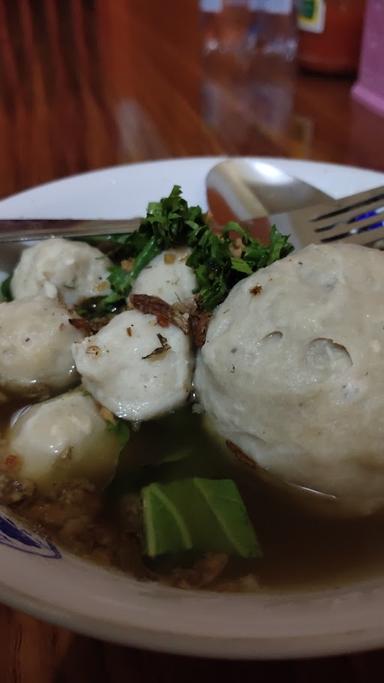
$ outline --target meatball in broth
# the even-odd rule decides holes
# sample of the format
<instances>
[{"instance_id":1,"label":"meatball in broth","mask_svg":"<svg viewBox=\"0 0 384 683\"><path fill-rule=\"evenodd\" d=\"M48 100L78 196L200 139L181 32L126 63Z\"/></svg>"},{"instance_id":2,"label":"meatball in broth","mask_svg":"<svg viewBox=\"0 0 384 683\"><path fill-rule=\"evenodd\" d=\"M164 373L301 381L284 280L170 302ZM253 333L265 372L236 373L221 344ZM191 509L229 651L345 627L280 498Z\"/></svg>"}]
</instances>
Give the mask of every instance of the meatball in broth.
<instances>
[{"instance_id":1,"label":"meatball in broth","mask_svg":"<svg viewBox=\"0 0 384 683\"><path fill-rule=\"evenodd\" d=\"M77 369L81 376L83 384L96 400L108 408L118 417L135 421L147 420L166 413L182 405L190 393L193 362L189 339L180 329L172 325L165 328L159 325L155 316L134 310L130 310L116 316L95 335L73 345L73 354Z\"/></svg>"},{"instance_id":2,"label":"meatball in broth","mask_svg":"<svg viewBox=\"0 0 384 683\"><path fill-rule=\"evenodd\" d=\"M23 251L19 262L14 271L11 281L11 291L14 299L22 299L35 295L42 295L52 298L59 297L67 306L72 306L89 297L108 294L110 290L108 279L109 269L113 263L97 249L85 243L58 238L51 238L43 241Z\"/></svg>"},{"instance_id":3,"label":"meatball in broth","mask_svg":"<svg viewBox=\"0 0 384 683\"><path fill-rule=\"evenodd\" d=\"M38 490L49 493L54 486L79 479L88 481L102 488L108 483L114 474L121 445L117 435L108 428L108 423L102 418L103 412L97 406L91 397L84 394L80 389L32 406L21 412L10 428L7 441L7 450L17 457L19 464L17 475L34 483Z\"/></svg>"},{"instance_id":4,"label":"meatball in broth","mask_svg":"<svg viewBox=\"0 0 384 683\"><path fill-rule=\"evenodd\" d=\"M84 334L72 326L69 321L70 317L67 309L55 300L40 296L16 301L0 303L0 391L8 397L43 398L66 389L75 384L78 378L71 351L71 344L82 339Z\"/></svg>"},{"instance_id":5,"label":"meatball in broth","mask_svg":"<svg viewBox=\"0 0 384 683\"><path fill-rule=\"evenodd\" d=\"M200 400L221 434L273 475L284 480L338 497L354 513L369 513L384 505L384 275L384 255L372 249L352 245L318 246L313 245L258 272L236 285L227 298L216 310L209 326L206 342L198 357L195 381Z\"/></svg>"},{"instance_id":6,"label":"meatball in broth","mask_svg":"<svg viewBox=\"0 0 384 683\"><path fill-rule=\"evenodd\" d=\"M172 305L178 302L183 302L192 298L193 293L197 286L196 278L192 268L186 265L186 260L190 254L190 250L185 248L179 248L166 251L154 258L150 263L140 274L133 286L132 294L143 294L157 296Z\"/></svg>"}]
</instances>

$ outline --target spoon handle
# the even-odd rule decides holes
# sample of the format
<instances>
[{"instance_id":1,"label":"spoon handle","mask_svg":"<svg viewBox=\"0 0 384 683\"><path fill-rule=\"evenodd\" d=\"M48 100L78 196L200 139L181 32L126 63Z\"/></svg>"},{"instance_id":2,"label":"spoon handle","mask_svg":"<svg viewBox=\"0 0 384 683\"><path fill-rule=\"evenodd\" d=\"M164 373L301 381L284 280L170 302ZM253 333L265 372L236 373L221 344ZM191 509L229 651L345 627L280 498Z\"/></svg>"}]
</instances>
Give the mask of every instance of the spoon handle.
<instances>
[{"instance_id":1,"label":"spoon handle","mask_svg":"<svg viewBox=\"0 0 384 683\"><path fill-rule=\"evenodd\" d=\"M0 243L9 242L20 242L28 240L39 240L54 237L77 237L99 235L121 234L134 231L140 226L142 218L132 218L127 220L105 219L98 220L84 219L0 219Z\"/></svg>"}]
</instances>

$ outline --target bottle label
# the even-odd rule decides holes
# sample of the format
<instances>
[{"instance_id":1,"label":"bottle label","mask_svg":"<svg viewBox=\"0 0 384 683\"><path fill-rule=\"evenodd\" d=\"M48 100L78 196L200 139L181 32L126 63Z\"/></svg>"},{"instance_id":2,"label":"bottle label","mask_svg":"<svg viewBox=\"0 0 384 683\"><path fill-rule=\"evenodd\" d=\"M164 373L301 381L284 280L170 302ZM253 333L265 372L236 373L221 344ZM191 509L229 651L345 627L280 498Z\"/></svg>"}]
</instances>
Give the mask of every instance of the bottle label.
<instances>
[{"instance_id":1,"label":"bottle label","mask_svg":"<svg viewBox=\"0 0 384 683\"><path fill-rule=\"evenodd\" d=\"M249 0L249 7L251 11L255 11L260 10L267 13L285 15L291 14L293 7L293 0Z\"/></svg>"},{"instance_id":2,"label":"bottle label","mask_svg":"<svg viewBox=\"0 0 384 683\"><path fill-rule=\"evenodd\" d=\"M298 19L298 24L300 29L306 31L316 33L322 33L325 27L326 13L326 4L325 0L299 0Z\"/></svg>"}]
</instances>

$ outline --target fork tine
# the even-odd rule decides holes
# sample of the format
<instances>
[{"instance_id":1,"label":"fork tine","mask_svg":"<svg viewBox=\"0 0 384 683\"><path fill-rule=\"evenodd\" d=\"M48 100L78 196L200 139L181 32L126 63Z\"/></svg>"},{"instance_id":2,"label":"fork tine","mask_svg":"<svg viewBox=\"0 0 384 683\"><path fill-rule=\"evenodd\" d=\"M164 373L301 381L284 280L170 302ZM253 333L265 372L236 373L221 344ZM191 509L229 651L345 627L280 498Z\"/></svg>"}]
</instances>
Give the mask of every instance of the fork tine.
<instances>
[{"instance_id":1,"label":"fork tine","mask_svg":"<svg viewBox=\"0 0 384 683\"><path fill-rule=\"evenodd\" d=\"M384 220L372 220L372 217L364 221L356 227L352 227L347 224L339 224L339 231L334 233L330 233L325 236L320 236L320 242L324 244L342 240L345 241L359 243L363 242L365 233L371 233L371 239L376 238L376 234L384 227Z\"/></svg>"},{"instance_id":2,"label":"fork tine","mask_svg":"<svg viewBox=\"0 0 384 683\"><path fill-rule=\"evenodd\" d=\"M285 224L290 228L282 230L286 233L293 235L295 246L301 247L311 243L327 243L341 241L358 244L370 244L384 238L384 186L345 199L339 200L333 204L324 204L299 210L285 214ZM276 222L278 226L284 225L283 216L278 216Z\"/></svg>"},{"instance_id":3,"label":"fork tine","mask_svg":"<svg viewBox=\"0 0 384 683\"><path fill-rule=\"evenodd\" d=\"M384 212L384 194L382 198L374 198L371 202L366 201L362 207L360 203L357 208L346 207L342 210L338 210L338 215L339 219L333 222L329 217L324 219L319 216L312 220L314 231L320 233L335 230L347 225L355 225L356 227L365 220L373 218L371 217Z\"/></svg>"},{"instance_id":4,"label":"fork tine","mask_svg":"<svg viewBox=\"0 0 384 683\"><path fill-rule=\"evenodd\" d=\"M362 209L360 208L358 212L354 215L347 219L333 223L325 225L321 225L315 228L315 232L321 233L330 231L334 229L339 226L350 225L352 230L353 226L358 227L361 223L363 221L382 214L384 213L384 197L383 200L377 207L370 205L366 207L365 213L361 213Z\"/></svg>"},{"instance_id":5,"label":"fork tine","mask_svg":"<svg viewBox=\"0 0 384 683\"><path fill-rule=\"evenodd\" d=\"M381 226L376 229L372 230L368 230L365 232L361 232L357 234L351 234L345 237L340 240L344 243L355 244L374 247L376 242L384 239L384 222L382 222Z\"/></svg>"},{"instance_id":6,"label":"fork tine","mask_svg":"<svg viewBox=\"0 0 384 683\"><path fill-rule=\"evenodd\" d=\"M375 202L379 202L384 200L384 186L376 188L354 195L342 199L337 201L335 209L325 214L319 215L313 219L315 222L335 217L343 214L347 211L351 211L357 209L362 208Z\"/></svg>"}]
</instances>

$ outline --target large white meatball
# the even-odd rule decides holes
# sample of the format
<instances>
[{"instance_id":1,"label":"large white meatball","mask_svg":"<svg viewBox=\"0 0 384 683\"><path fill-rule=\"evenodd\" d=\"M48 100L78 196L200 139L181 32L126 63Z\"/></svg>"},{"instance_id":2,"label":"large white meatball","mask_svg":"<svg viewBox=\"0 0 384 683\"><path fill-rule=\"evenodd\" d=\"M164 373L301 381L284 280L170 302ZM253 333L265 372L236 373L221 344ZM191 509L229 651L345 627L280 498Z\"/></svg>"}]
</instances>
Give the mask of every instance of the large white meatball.
<instances>
[{"instance_id":1,"label":"large white meatball","mask_svg":"<svg viewBox=\"0 0 384 683\"><path fill-rule=\"evenodd\" d=\"M14 299L21 299L39 294L52 298L58 297L71 307L86 298L99 295L104 295L110 293L110 287L107 279L111 264L110 260L97 249L85 243L58 238L46 239L23 251L19 262L14 271L11 282L11 291Z\"/></svg>"},{"instance_id":2,"label":"large white meatball","mask_svg":"<svg viewBox=\"0 0 384 683\"><path fill-rule=\"evenodd\" d=\"M7 395L27 395L31 397L47 397L51 393L63 390L74 384L78 379L71 351L72 343L83 339L83 334L69 323L69 314L66 308L56 301L43 297L35 297L16 301L0 303L0 389Z\"/></svg>"},{"instance_id":3,"label":"large white meatball","mask_svg":"<svg viewBox=\"0 0 384 683\"><path fill-rule=\"evenodd\" d=\"M214 422L218 431L269 472L287 481L337 496L356 512L369 512L384 504L384 257L381 252L353 245L319 246L313 245L260 271L239 283L216 311L209 326L206 342L197 360L196 385L201 401Z\"/></svg>"},{"instance_id":4,"label":"large white meatball","mask_svg":"<svg viewBox=\"0 0 384 683\"><path fill-rule=\"evenodd\" d=\"M11 454L19 457L20 465L16 475L22 479L25 478L34 482L41 491L50 491L54 485L77 479L85 479L101 487L107 484L114 473L120 449L119 439L115 433L108 428L108 423L102 418L100 411L91 397L86 395L80 389L32 406L22 412L9 430L8 449Z\"/></svg>"},{"instance_id":5,"label":"large white meatball","mask_svg":"<svg viewBox=\"0 0 384 683\"><path fill-rule=\"evenodd\" d=\"M185 402L191 389L192 360L189 339L180 329L172 325L165 328L160 326L154 316L134 310L130 310L116 316L95 335L87 338L82 342L73 345L73 354L78 371L81 375L84 386L100 403L108 408L117 416L129 420L139 421L149 419L173 410Z\"/></svg>"},{"instance_id":6,"label":"large white meatball","mask_svg":"<svg viewBox=\"0 0 384 683\"><path fill-rule=\"evenodd\" d=\"M179 248L177 249L171 249L156 256L141 273L135 283L132 292L134 294L145 294L159 297L171 305L178 302L182 302L191 298L197 286L196 279L192 268L186 265L186 261L191 251L185 248Z\"/></svg>"}]
</instances>

